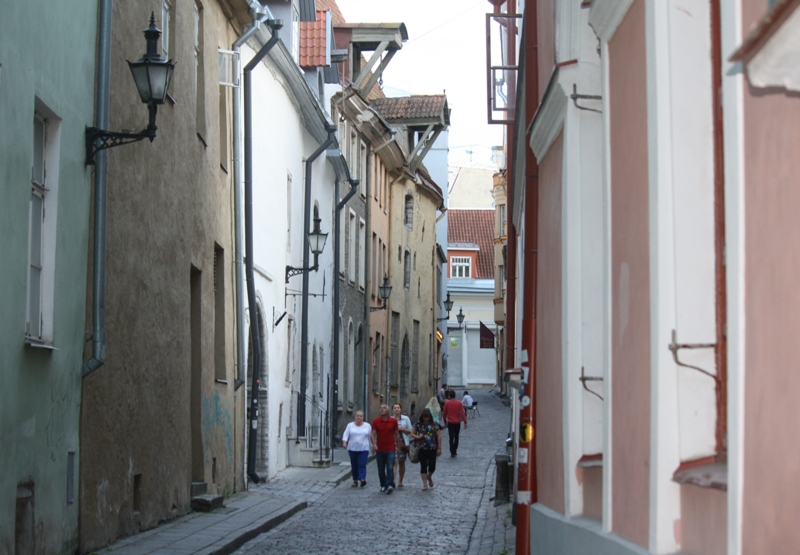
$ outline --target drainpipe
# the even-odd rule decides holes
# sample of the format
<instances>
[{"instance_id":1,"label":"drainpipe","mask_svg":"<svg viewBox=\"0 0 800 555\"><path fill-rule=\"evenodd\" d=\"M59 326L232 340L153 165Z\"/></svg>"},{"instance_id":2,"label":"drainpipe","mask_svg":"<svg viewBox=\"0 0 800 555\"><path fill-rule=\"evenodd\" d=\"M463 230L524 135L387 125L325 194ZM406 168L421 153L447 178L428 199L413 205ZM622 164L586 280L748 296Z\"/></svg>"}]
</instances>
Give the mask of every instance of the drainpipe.
<instances>
[{"instance_id":1,"label":"drainpipe","mask_svg":"<svg viewBox=\"0 0 800 555\"><path fill-rule=\"evenodd\" d=\"M308 341L309 281L310 277L309 271L304 271L302 275L302 316L301 339L301 364L300 387L298 394L297 433L299 442L299 434L305 432L306 418L306 401L308 353L307 345ZM336 127L330 123L327 128L328 136L325 142L305 161L304 215L303 268L309 268L309 250L308 235L311 223L311 201L312 167L313 163L335 140ZM315 263L313 268L316 272L318 266L317 255L315 255Z\"/></svg>"},{"instance_id":2,"label":"drainpipe","mask_svg":"<svg viewBox=\"0 0 800 555\"><path fill-rule=\"evenodd\" d=\"M233 163L234 177L235 233L236 305L237 366L237 376L234 387L234 391L238 390L246 381L246 359L245 355L246 333L244 290L245 278L243 251L244 245L242 191L243 185L241 147L241 93L238 89L233 96L233 113L234 159ZM240 75L239 55L241 46L259 29L262 22L272 18L268 9L257 4L251 7L257 17L239 38L232 44L232 49L235 53L234 59L236 64L235 71Z\"/></svg>"},{"instance_id":3,"label":"drainpipe","mask_svg":"<svg viewBox=\"0 0 800 555\"><path fill-rule=\"evenodd\" d=\"M343 176L350 183L351 189L343 199L337 203L334 218L334 237L336 242L334 254L333 297L333 335L334 339L333 346L333 389L331 399L331 406L329 414L331 421L331 434L335 431L338 418L338 388L340 340L339 311L340 286L339 273L340 269L339 264L341 243L340 239L341 229L341 224L340 220L341 210L356 192L358 187L359 181L351 178L347 169L345 176L338 175L335 184L335 198L339 197L339 187Z\"/></svg>"},{"instance_id":4,"label":"drainpipe","mask_svg":"<svg viewBox=\"0 0 800 555\"><path fill-rule=\"evenodd\" d=\"M92 345L92 356L83 363L82 378L85 378L104 364L105 358L105 290L106 268L106 210L107 188L107 150L101 150L96 154L95 169L95 180L93 244ZM98 40L95 126L101 129L108 129L110 77L110 61L112 14L112 0L100 0Z\"/></svg>"},{"instance_id":5,"label":"drainpipe","mask_svg":"<svg viewBox=\"0 0 800 555\"><path fill-rule=\"evenodd\" d=\"M252 132L252 109L251 72L279 41L278 31L283 25L282 20L269 19L267 23L272 31L272 36L251 61L244 67L244 112L245 152L244 191L245 255L251 343L253 367L251 389L250 413L249 417L250 427L248 446L248 465L247 474L255 484L261 480L255 471L256 450L258 426L258 409L259 371L261 367L260 332L258 321L254 279L253 241Z\"/></svg>"}]
</instances>

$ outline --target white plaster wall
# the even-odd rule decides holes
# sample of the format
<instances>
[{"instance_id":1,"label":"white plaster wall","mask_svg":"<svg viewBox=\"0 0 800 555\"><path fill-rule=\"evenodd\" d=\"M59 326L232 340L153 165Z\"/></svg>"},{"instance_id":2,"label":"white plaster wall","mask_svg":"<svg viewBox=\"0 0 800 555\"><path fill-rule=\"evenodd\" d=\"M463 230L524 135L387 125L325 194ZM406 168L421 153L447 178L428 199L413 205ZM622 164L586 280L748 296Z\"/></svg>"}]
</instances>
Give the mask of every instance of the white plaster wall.
<instances>
[{"instance_id":1,"label":"white plaster wall","mask_svg":"<svg viewBox=\"0 0 800 555\"><path fill-rule=\"evenodd\" d=\"M301 296L286 296L285 265L302 266L303 252L305 159L320 146L304 127L301 115L293 102L280 74L267 57L252 73L253 109L253 171L254 263L264 278L257 280L257 292L263 303L267 325L263 332L269 335L269 352L262 355L269 357L269 397L268 406L270 431L269 472L271 477L287 465L286 429L296 425L296 393L300 380L300 336L302 309ZM335 174L324 153L313 163L311 205L318 203L322 230L329 233L328 241L320 258L318 271L310 273L309 293L325 293L325 297L310 297L308 346L322 345L325 353L323 373L329 372L332 352L331 296L333 259L333 197ZM302 275L292 277L288 286L289 292L302 290ZM311 385L313 356L309 347L307 385ZM242 50L243 66L255 53L246 45ZM289 313L276 328L272 330L273 310L276 316ZM290 348L293 362L288 384L285 378ZM291 318L295 327L290 343L288 322ZM287 176L290 172L292 179L291 193L287 193ZM287 229L291 229L291 249L287 248ZM310 410L307 415L307 423L316 417ZM290 221L287 206L291 207Z\"/></svg>"},{"instance_id":2,"label":"white plaster wall","mask_svg":"<svg viewBox=\"0 0 800 555\"><path fill-rule=\"evenodd\" d=\"M672 143L673 163L676 329L678 343L714 343L716 339L715 313L713 129L712 125L710 15L708 0L674 0L669 13L670 53L670 101L672 105ZM680 457L682 461L713 455L715 451L716 398L714 380L693 369L677 368ZM680 360L716 374L714 349L680 350Z\"/></svg>"}]
</instances>

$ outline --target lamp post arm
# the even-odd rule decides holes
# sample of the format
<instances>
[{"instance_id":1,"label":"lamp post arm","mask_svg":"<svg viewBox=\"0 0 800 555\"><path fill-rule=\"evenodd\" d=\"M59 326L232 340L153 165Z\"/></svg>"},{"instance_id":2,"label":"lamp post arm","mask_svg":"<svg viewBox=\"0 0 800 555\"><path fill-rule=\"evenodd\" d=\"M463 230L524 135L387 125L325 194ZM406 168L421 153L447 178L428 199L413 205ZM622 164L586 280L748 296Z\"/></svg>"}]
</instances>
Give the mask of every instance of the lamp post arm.
<instances>
[{"instance_id":1,"label":"lamp post arm","mask_svg":"<svg viewBox=\"0 0 800 555\"><path fill-rule=\"evenodd\" d=\"M157 108L155 103L148 104L149 110L149 123L145 128L138 132L129 132L123 131L119 132L109 131L94 127L87 127L85 132L86 152L85 165L94 165L97 152L102 150L136 142L147 139L152 143L156 136L157 127L155 123Z\"/></svg>"}]
</instances>

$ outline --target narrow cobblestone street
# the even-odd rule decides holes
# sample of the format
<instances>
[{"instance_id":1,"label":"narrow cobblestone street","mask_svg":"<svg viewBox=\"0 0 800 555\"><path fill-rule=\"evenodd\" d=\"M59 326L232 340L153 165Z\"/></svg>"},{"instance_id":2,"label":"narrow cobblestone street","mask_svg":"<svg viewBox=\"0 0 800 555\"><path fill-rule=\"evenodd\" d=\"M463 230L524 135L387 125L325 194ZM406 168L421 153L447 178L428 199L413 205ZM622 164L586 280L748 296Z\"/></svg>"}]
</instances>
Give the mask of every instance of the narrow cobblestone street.
<instances>
[{"instance_id":1,"label":"narrow cobblestone street","mask_svg":"<svg viewBox=\"0 0 800 555\"><path fill-rule=\"evenodd\" d=\"M392 495L381 494L374 460L368 464L367 487L351 488L349 478L337 486L322 487L316 483L302 483L293 478L291 469L281 473L275 480L258 488L260 494L280 496L308 502L308 507L282 524L250 541L237 551L238 555L277 553L284 555L345 553L360 554L386 554L399 553L503 555L513 553L514 535L510 520L510 504L493 507L496 468L494 454L503 451L509 427L510 409L488 391L471 390L481 413L469 419L469 429L461 431L458 457L450 458L447 448L447 430L443 432L444 454L438 459L433 490L422 491L418 465L408 463L403 488L397 488Z\"/></svg>"}]
</instances>

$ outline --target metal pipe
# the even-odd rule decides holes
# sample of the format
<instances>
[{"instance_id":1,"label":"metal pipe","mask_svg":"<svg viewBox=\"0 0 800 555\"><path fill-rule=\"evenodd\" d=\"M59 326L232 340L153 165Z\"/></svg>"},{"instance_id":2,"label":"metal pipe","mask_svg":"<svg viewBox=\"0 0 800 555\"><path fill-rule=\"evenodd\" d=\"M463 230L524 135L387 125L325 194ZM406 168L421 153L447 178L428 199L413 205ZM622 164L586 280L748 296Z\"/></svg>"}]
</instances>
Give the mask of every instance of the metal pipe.
<instances>
[{"instance_id":1,"label":"metal pipe","mask_svg":"<svg viewBox=\"0 0 800 555\"><path fill-rule=\"evenodd\" d=\"M333 339L333 385L330 403L329 415L331 422L331 434L335 434L338 415L339 360L340 344L340 335L339 316L340 280L338 279L341 242L340 240L341 226L340 216L341 210L347 202L356 192L359 181L351 178L348 171L347 178L351 185L351 190L342 200L337 203L334 216L334 235L335 241L333 287ZM337 175L334 194L338 198L341 179Z\"/></svg>"},{"instance_id":2,"label":"metal pipe","mask_svg":"<svg viewBox=\"0 0 800 555\"><path fill-rule=\"evenodd\" d=\"M255 470L256 448L258 436L258 407L259 371L261 366L260 333L257 312L254 277L253 242L252 132L252 109L251 72L257 65L279 41L278 31L283 25L281 20L270 20L266 23L272 28L272 36L251 61L244 67L244 104L245 178L244 189L245 255L251 343L253 367L251 387L249 439L248 444L248 460L247 475L257 484L260 480Z\"/></svg>"},{"instance_id":3,"label":"metal pipe","mask_svg":"<svg viewBox=\"0 0 800 555\"><path fill-rule=\"evenodd\" d=\"M308 352L308 335L309 283L310 275L306 270L302 275L302 314L301 337L301 363L300 386L298 393L297 418L297 434L303 433L305 429L306 417L306 400ZM311 201L312 167L313 163L335 140L336 127L331 124L327 128L328 136L325 142L306 159L305 166L304 215L303 268L309 268L309 246L308 235L311 223ZM317 264L317 255L315 255L315 272Z\"/></svg>"},{"instance_id":4,"label":"metal pipe","mask_svg":"<svg viewBox=\"0 0 800 555\"><path fill-rule=\"evenodd\" d=\"M106 270L106 244L107 162L107 150L101 150L96 154L95 171L93 245L92 346L92 356L83 363L82 377L85 378L104 364L105 358L105 292ZM110 78L110 60L113 0L100 0L98 40L95 127L102 129L108 129Z\"/></svg>"},{"instance_id":5,"label":"metal pipe","mask_svg":"<svg viewBox=\"0 0 800 555\"><path fill-rule=\"evenodd\" d=\"M246 357L245 352L246 338L245 305L244 297L245 279L243 251L244 245L243 218L243 207L242 202L243 192L241 144L241 90L235 90L233 97L233 134L234 138L233 153L235 226L236 316L237 357L237 378L234 385L234 391L238 390L246 381ZM232 49L236 54L234 58L236 64L235 69L237 76L241 76L241 68L239 62L240 47L259 29L262 22L271 17L268 9L262 7L258 17L232 45Z\"/></svg>"}]
</instances>

